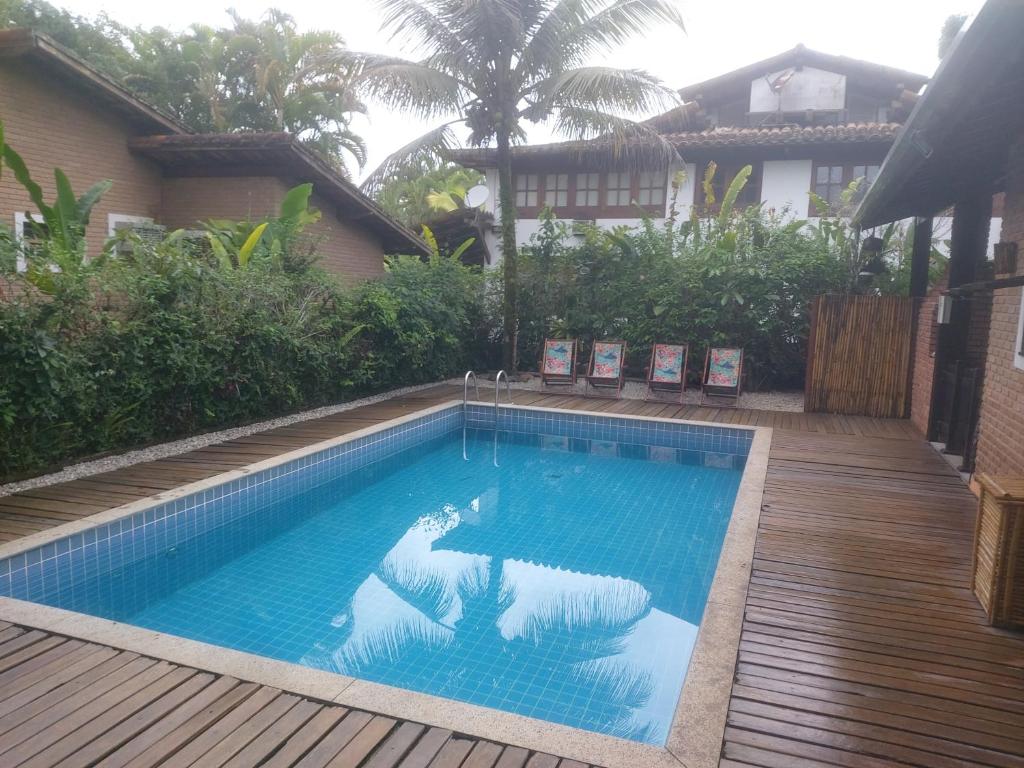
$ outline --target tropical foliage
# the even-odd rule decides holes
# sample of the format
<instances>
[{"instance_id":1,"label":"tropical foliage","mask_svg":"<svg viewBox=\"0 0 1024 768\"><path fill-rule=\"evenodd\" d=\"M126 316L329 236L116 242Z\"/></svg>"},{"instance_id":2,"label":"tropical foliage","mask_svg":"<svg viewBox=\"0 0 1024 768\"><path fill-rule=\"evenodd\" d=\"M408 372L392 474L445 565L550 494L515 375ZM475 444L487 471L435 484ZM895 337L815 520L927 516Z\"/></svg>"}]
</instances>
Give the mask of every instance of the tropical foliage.
<instances>
[{"instance_id":1,"label":"tropical foliage","mask_svg":"<svg viewBox=\"0 0 1024 768\"><path fill-rule=\"evenodd\" d=\"M514 344L517 322L517 248L514 223L516 219L511 167L511 146L524 140L526 127L532 123L552 123L558 132L573 140L604 136L626 161L664 163L675 158L675 150L653 130L615 113L644 114L672 102L676 95L647 72L586 63L657 22L683 26L673 3L666 0L526 0L522 2L491 0L469 3L459 0L378 0L386 28L408 45L413 59L376 54L342 54L343 61L358 68L361 92L384 103L440 123L435 128L390 156L368 179L371 189L412 159L425 154L444 158L457 141L456 125L463 127L472 146L496 145L499 181L504 284L502 323L506 368L515 367Z\"/></svg>"},{"instance_id":2,"label":"tropical foliage","mask_svg":"<svg viewBox=\"0 0 1024 768\"><path fill-rule=\"evenodd\" d=\"M417 228L438 218L445 213L457 210L465 206L465 195L468 190L483 181L483 175L478 172L445 162L433 157L420 157L398 169L378 186L374 192L376 199L392 217L409 227Z\"/></svg>"},{"instance_id":3,"label":"tropical foliage","mask_svg":"<svg viewBox=\"0 0 1024 768\"><path fill-rule=\"evenodd\" d=\"M722 201L713 200L714 167L702 178L710 210L698 211L684 221L673 215L663 226L647 221L639 230L589 230L577 235L549 216L543 218L540 235L522 252L518 287L522 302L520 309L519 353L526 366L538 361L544 337L558 336L580 338L586 343L603 338L626 339L634 374L641 375L654 341L688 342L691 350L691 372L698 369L707 346L742 345L746 350L745 371L749 388L800 388L803 382L809 305L815 295L831 292L905 291L908 266L906 237L894 229L882 254L886 268L877 275L861 276L864 260L850 225L833 214L814 224L792 218L789 211L768 211L757 205L739 211L733 206L750 172L743 168L726 188ZM935 270L942 271L942 259L936 250Z\"/></svg>"},{"instance_id":4,"label":"tropical foliage","mask_svg":"<svg viewBox=\"0 0 1024 768\"><path fill-rule=\"evenodd\" d=\"M2 147L3 164L28 191L39 211L40 225L27 240L0 229L0 377L0 478L36 471L68 459L249 421L387 388L448 377L468 366L473 336L481 325L480 275L438 251L427 261L405 256L389 261L385 276L348 290L314 266L315 243L304 242L303 228L319 216L308 207L310 185L299 185L286 196L277 217L258 222L208 221L206 239L188 238L179 230L154 243L130 234L113 239L101 256L86 259L84 229L90 210L109 185L100 183L78 198L57 169L57 201L48 204L14 150Z\"/></svg>"},{"instance_id":5,"label":"tropical foliage","mask_svg":"<svg viewBox=\"0 0 1024 768\"><path fill-rule=\"evenodd\" d=\"M333 32L299 30L293 18L280 10L269 9L262 19L253 21L230 10L230 25L218 28L195 24L181 34L161 28L128 28L103 15L94 20L72 15L41 0L0 0L0 26L32 27L49 34L99 68L123 82L143 98L200 132L246 130L289 131L343 169L348 161L361 168L366 158L366 145L350 126L354 116L365 111L352 86L352 72L338 55L346 44L341 36Z\"/></svg>"}]
</instances>

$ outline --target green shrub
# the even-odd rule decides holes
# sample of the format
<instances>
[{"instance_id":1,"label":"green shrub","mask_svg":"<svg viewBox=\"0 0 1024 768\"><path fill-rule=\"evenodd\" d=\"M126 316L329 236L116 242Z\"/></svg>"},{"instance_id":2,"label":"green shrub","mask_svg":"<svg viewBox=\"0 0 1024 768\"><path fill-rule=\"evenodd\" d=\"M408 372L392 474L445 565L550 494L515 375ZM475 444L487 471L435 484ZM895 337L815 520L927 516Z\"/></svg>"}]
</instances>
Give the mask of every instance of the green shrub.
<instances>
[{"instance_id":1,"label":"green shrub","mask_svg":"<svg viewBox=\"0 0 1024 768\"><path fill-rule=\"evenodd\" d=\"M45 295L27 285L16 286L9 301L0 302L0 477L20 476L74 458L257 420L390 388L449 377L469 366L470 340L480 322L480 277L450 258L393 260L384 276L347 291L319 269L288 270L270 260L252 260L244 270L219 266L172 239L155 247L136 241L130 254L108 259L87 276L55 274L58 289ZM75 291L62 287L73 279Z\"/></svg>"},{"instance_id":2,"label":"green shrub","mask_svg":"<svg viewBox=\"0 0 1024 768\"><path fill-rule=\"evenodd\" d=\"M748 387L802 387L810 301L815 295L842 289L844 268L835 253L804 232L804 225L754 207L721 219L699 219L659 226L649 222L635 231L588 231L581 240L568 237L557 221L546 220L532 246L522 250L519 269L520 318L518 352L524 368L536 365L545 336L562 335L583 339L626 339L634 372L640 375L654 341L677 341L690 343L691 371L698 371L706 348L713 345L739 345L745 347Z\"/></svg>"}]
</instances>

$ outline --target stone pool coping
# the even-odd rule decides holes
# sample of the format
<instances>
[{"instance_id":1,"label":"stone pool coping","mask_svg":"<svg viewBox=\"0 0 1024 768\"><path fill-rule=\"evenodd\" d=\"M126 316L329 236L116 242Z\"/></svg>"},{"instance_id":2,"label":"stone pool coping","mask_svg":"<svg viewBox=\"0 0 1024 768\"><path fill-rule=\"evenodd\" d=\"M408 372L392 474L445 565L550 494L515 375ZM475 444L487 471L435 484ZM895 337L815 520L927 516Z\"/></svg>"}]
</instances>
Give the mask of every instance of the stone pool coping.
<instances>
[{"instance_id":1,"label":"stone pool coping","mask_svg":"<svg viewBox=\"0 0 1024 768\"><path fill-rule=\"evenodd\" d=\"M644 744L520 715L340 675L88 615L0 596L0 619L274 687L308 697L490 739L611 768L679 768L711 768L718 764L733 680L773 430L767 428L551 408L502 404L502 408L697 426L754 433L700 628L665 747ZM461 400L452 400L112 509L0 545L0 560L161 504L463 404Z\"/></svg>"}]
</instances>

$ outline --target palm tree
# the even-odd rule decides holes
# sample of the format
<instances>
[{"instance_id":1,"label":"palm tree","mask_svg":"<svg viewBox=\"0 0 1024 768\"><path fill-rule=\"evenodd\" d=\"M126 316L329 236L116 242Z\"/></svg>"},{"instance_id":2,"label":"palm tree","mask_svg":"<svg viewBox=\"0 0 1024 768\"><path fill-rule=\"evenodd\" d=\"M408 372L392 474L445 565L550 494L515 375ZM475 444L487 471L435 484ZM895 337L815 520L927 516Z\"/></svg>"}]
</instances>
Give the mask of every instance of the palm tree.
<instances>
[{"instance_id":1,"label":"palm tree","mask_svg":"<svg viewBox=\"0 0 1024 768\"><path fill-rule=\"evenodd\" d=\"M242 106L235 113L232 127L290 132L341 166L344 152L353 157L361 169L366 159L366 144L351 128L352 115L366 111L353 86L353 71L343 62L344 39L337 33L326 31L299 31L292 16L271 8L259 22L248 20L231 11L234 27L232 31L230 58L226 75L235 74L247 93L237 95Z\"/></svg>"},{"instance_id":2,"label":"palm tree","mask_svg":"<svg viewBox=\"0 0 1024 768\"><path fill-rule=\"evenodd\" d=\"M526 124L552 121L559 132L577 141L605 135L618 156L640 164L664 163L677 157L675 150L649 127L612 115L613 111L643 113L672 102L675 96L648 72L585 64L595 55L603 54L656 21L683 27L681 19L671 0L377 0L384 14L384 27L413 47L415 60L375 54L346 54L360 69L359 83L366 94L390 106L409 110L424 118L445 120L440 125L390 156L367 181L371 189L415 156L429 153L445 157L456 144L454 126L461 123L468 131L468 143L476 147L495 143L499 178L504 287L503 323L505 368L515 367L515 331L517 322L515 208L512 183L511 146L524 140Z\"/></svg>"}]
</instances>

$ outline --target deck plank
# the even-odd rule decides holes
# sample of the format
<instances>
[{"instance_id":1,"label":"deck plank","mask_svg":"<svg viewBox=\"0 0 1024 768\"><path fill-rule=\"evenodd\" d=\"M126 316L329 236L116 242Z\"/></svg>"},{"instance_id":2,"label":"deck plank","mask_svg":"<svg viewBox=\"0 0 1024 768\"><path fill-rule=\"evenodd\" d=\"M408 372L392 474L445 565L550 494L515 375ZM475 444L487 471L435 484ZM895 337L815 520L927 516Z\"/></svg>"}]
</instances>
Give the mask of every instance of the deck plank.
<instances>
[{"instance_id":1,"label":"deck plank","mask_svg":"<svg viewBox=\"0 0 1024 768\"><path fill-rule=\"evenodd\" d=\"M967 585L975 501L952 468L904 421L580 398L571 394L516 391L518 404L774 427L771 455L721 759L722 768L965 766L1024 768L1024 636L991 628ZM182 765L381 768L587 768L580 762L308 699L282 691L20 626L0 622L0 765L95 765L112 768ZM461 388L447 386L66 483L0 498L0 540L9 540L165 490L461 396ZM486 402L494 391L485 384L480 397Z\"/></svg>"}]
</instances>

